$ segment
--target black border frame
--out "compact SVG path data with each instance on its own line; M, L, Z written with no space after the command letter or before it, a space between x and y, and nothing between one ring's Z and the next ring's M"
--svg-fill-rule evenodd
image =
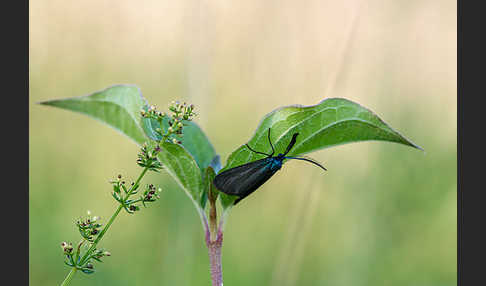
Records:
M8 274L15 285L29 285L29 161L29 47L29 0L9 1L4 3L0 25L3 29L2 38L3 62L2 87L2 111L2 141L6 146L1 149L6 157L3 163L3 168L2 206L8 209L3 211L2 228L2 237L8 241L3 242L3 258L4 262L3 273Z
M486 253L486 235L482 234L484 224L482 220L485 201L482 197L484 193L483 182L482 157L483 143L481 139L483 129L482 124L485 120L481 117L485 112L481 100L484 96L483 82L485 82L484 67L486 63L484 55L486 47L483 41L484 37L484 11L480 1L457 1L457 149L457 281L457 285L480 285L484 284L484 260Z

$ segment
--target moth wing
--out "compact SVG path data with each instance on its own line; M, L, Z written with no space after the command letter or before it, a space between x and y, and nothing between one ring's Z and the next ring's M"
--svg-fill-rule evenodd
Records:
M239 197L234 204L235 204L253 192L264 183L272 176L273 176L278 169L271 170L270 166L273 158L265 158L233 168L227 170L217 175L213 181L216 188L225 193L231 195L235 195Z
M269 164L261 169L254 173L249 176L248 178L241 182L241 188L238 195L240 197L234 202L234 206L240 201L252 193L256 190L274 175L278 169L271 170Z
M218 174L213 181L216 188L225 193L231 195L239 195L244 184L248 184L248 180L252 175L256 173L263 168L269 163L269 158L265 158L248 163L226 170Z

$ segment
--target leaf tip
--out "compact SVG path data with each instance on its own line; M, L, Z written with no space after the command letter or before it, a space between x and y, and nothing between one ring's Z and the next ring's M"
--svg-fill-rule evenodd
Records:
M422 147L407 139L400 135L405 142L406 144L407 145L411 147L415 148L425 153L425 151Z
M48 101L41 101L35 102L35 104L44 105L49 105L49 101L50 103L49 99Z
M53 100L48 100L36 102L36 104L43 105L51 106L55 106L61 101L57 99L51 99Z

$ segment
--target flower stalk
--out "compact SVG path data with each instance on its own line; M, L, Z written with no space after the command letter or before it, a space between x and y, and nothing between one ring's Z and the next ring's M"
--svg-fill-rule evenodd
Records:
M72 268L64 280L61 285L67 286L73 278L78 269L84 273L89 274L94 273L94 267L91 261L94 260L101 262L102 257L112 255L108 252L97 248L97 246L117 217L122 209L125 209L129 214L133 214L141 208L137 203L141 203L144 207L147 203L156 201L160 196L156 193L156 189L152 184L148 185L142 195L137 199L130 198L137 193L142 179L148 171L159 171L162 167L157 157L157 153L161 151L159 145L150 147L144 143L138 156L137 164L144 168L135 182L131 183L129 187L126 187L125 181L121 180L122 176L118 175L117 179L111 182L113 189L112 195L119 204L119 205L107 223L100 232L99 229L102 225L99 222L99 217L95 216L91 217L88 211L88 218L84 219L79 219L76 224L83 239L78 244L75 253L71 243L62 242L61 246L68 260L64 263ZM89 248L81 258L81 249L84 243L89 243ZM162 191L159 187L158 192Z
M65 286L69 285L69 284L73 278L75 274L78 269L79 268L73 267L72 267L70 271L64 280L61 284L61 286Z
M62 242L61 246L66 259L64 263L71 268L61 285L69 285L78 270L86 274L95 273L93 261L101 262L102 257L112 255L107 251L96 248L123 208L129 215L137 212L148 203L154 202L160 198L158 192L162 191L151 184L146 186L145 190L141 194L139 198L134 199L133 196L139 192L140 183L142 179L148 171L152 171L159 172L163 167L158 158L161 147L165 144L182 144L183 132L183 128L187 125L186 121L191 121L196 114L194 111L194 105L177 102L173 102L169 106L169 114L159 111L153 106L145 106L140 112L144 120L150 120L151 123L156 122L158 126L152 135L147 135L152 141L143 144L138 154L137 163L143 170L135 182L126 185L122 178L119 174L116 179L110 182L113 186L112 196L119 204L112 216L104 227L99 222L100 218L96 216L90 217L91 213L88 210L88 217L75 221L82 238L74 249L72 243ZM214 210L211 220L211 224L215 226L216 214ZM204 214L204 221L208 230L207 221ZM214 208L215 199L211 202Z

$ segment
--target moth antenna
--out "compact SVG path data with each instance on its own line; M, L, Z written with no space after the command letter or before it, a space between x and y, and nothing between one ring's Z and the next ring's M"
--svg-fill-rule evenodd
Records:
M255 153L260 154L266 155L266 156L270 157L273 156L262 152L259 152L254 150L247 144L244 145L251 151Z
M309 157L284 157L287 159L293 159L306 161L316 165L326 171L327 171L327 169L319 163L313 159Z
M268 130L268 140L272 149L272 154L271 152L270 157L274 155L273 154L275 153L274 145L273 147L271 140L270 139L270 127Z

